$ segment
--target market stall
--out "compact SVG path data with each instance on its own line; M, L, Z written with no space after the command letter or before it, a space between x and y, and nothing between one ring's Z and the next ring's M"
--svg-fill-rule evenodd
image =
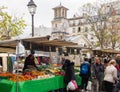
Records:
M56 70L56 67L51 66L53 64L50 64L51 67L48 70L48 66L46 70L42 70L45 68L41 65L39 65L43 67L38 69L39 71L34 70L36 71L27 70L31 72L26 72L21 74L15 73L17 74L8 73L8 75L6 71L3 71L6 73L0 73L0 88L2 92L46 92L58 89L64 88L66 85L64 83L64 74L62 72L62 68L61 70ZM16 53L16 47L19 41L21 41L23 45L24 45L26 50L30 50L31 49L39 51L56 52L56 48L60 47L61 48L62 46L77 45L76 43L69 42L58 40L49 40L49 38L47 37L35 37L31 38L28 38L16 40L12 40L2 41L0 43L0 52L6 52ZM78 86L79 85L81 85L81 78L78 74L76 76ZM60 69L62 67L58 68ZM55 69L52 69L53 68Z
M37 71L32 69L32 70L30 69L25 72L21 74L15 74L7 72L5 73L0 73L0 88L2 92L48 92L53 90L62 89L60 88L65 88L66 84L65 86L64 79L64 72L61 68L61 65L56 65L58 66L54 65L40 65ZM81 85L81 77L79 75L79 67L76 67L74 68L76 77L76 81L78 85Z
M55 76L55 77L43 79L41 80L30 80L22 82L18 82L18 92L46 92L62 88L66 87L65 86L63 79L65 77L61 76ZM16 92L17 88L16 90L16 82L15 82L8 80L4 79L0 79L0 86L1 92ZM78 86L79 85L81 85L81 76L80 78L77 74L76 77Z
M45 52L49 53L49 56L52 60L54 55L55 56L58 57L56 56L64 51L61 51L61 48L64 46L74 46L78 44L76 43L70 42L62 40L55 39L51 40L50 40L48 36L44 36L46 37L34 37L28 38L18 39L10 40L0 41L0 51L1 53L5 52L3 53L8 53L9 56L9 53L16 54L16 46L17 46L19 41L24 45L25 49L25 50L29 50L32 49L36 51L39 51L39 55L40 54L41 54L40 52ZM57 51L55 51L59 48L60 51L57 53ZM60 60L58 61L61 61L61 59L59 56Z
M93 55L104 56L109 56L107 55L112 56L113 56L119 53L120 53L120 51L115 50L111 49L93 49Z

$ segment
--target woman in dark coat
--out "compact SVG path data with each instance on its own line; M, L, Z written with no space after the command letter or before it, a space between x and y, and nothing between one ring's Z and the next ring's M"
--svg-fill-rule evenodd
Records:
M64 79L64 81L66 85L72 80L76 80L74 70L74 62L70 62L70 60L66 59L63 65L63 67L62 67L65 72ZM71 92L71 91L70 90L70 92Z

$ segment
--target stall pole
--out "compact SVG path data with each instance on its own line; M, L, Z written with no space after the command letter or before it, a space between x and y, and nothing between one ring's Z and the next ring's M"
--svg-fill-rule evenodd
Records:
M17 73L16 80L16 92L20 91L18 89L18 78L19 80L18 71L18 63L20 60L19 56L23 54L25 54L25 49L23 45L22 45L20 40L17 40L16 53L16 58L17 64L17 68L16 75Z
M49 46L49 50L50 60L52 60L51 50L51 46Z
M18 68L19 56L19 43L20 41L19 40L17 41L16 52L17 50L16 55L17 67L17 68L16 75L17 73L16 80L16 92L18 92Z

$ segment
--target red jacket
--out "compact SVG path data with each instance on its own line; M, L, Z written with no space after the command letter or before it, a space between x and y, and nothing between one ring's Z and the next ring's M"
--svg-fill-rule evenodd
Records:
M117 65L115 66L118 71L120 72L120 67Z

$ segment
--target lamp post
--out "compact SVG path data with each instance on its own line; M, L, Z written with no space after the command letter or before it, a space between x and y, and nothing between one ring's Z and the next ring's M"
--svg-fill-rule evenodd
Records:
M28 9L32 17L32 38L34 35L34 13L35 15L37 5L35 4L33 0L30 0L27 5L28 7Z

